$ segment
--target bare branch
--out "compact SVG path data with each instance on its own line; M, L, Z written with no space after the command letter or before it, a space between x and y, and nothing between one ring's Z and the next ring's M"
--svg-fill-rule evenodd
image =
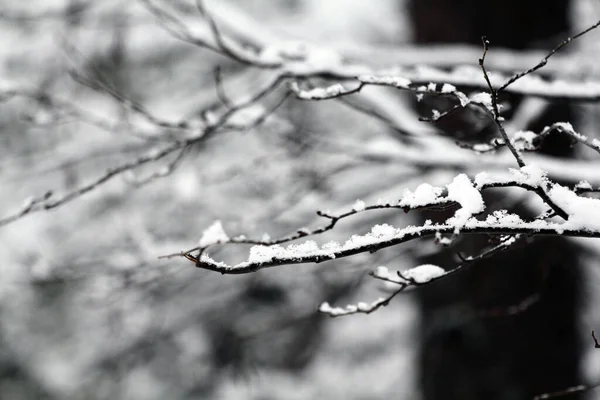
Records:
M246 65L259 67L262 68L279 68L283 64L280 62L266 62L259 57L241 49L235 47L232 41L231 44L222 34L219 29L214 18L204 5L202 0L196 0L196 4L201 13L207 20L214 37L220 49L222 50L223 54L234 60Z
M534 397L533 400L539 400L550 399L568 396L579 393L583 393L595 388L600 387L600 383L589 385L577 385L557 391L541 394Z
M600 20L593 25L573 36L566 39L562 42L543 58L538 64L531 68L526 71L517 74L512 77L497 90L499 92L504 90L512 84L523 77L534 72L538 70L546 65L550 57L551 57L574 40L584 35L600 26Z
M214 81L215 79L217 97L222 104L229 109L231 107L231 103L227 95L223 86L222 75L222 70L218 65L214 70Z
M529 131L517 131L510 140L514 147L519 151L533 151L537 150L544 140L554 132L561 133L570 137L574 142L578 142L600 153L600 141L596 139L591 140L586 136L576 132L570 123L566 122L558 122L544 128L541 132L537 133ZM476 152L482 153L494 151L507 145L503 139L494 138L488 143L468 144L470 143L457 143L460 147L468 148Z
M595 335L595 333L593 329L591 333L594 343L594 347L596 348L600 348L600 344L597 339Z
M169 31L173 36L188 43L216 52L240 63L250 66L268 69L279 68L283 64L280 62L272 62L266 61L249 49L243 49L234 42L225 37L221 32L215 20L200 0L196 0L196 5L201 14L207 21L216 45L210 43L205 39L197 36L178 18L169 13L165 10L157 6L150 0L140 0L153 15L163 22L163 27Z
M541 298L539 293L534 293L524 299L518 303L513 305L493 308L484 310L478 312L478 315L483 318L488 318L509 317L517 315L522 313L526 311L531 307L539 302Z
M584 393L596 388L600 387L600 382L597 383L585 385L582 384L573 386L563 389L557 391L549 392L538 395L533 398L533 400L537 400L550 399L568 396L578 393ZM591 335L593 339L595 348L600 348L600 345L595 335L594 329L592 330Z
M210 120L203 129L184 140L180 140L170 137L165 141L169 142L162 148L156 148L132 161L126 162L118 166L110 168L103 174L90 182L58 197L51 197L46 194L27 201L21 209L0 219L0 226L7 224L34 212L56 208L89 192L116 176L149 163L157 161L179 150L178 155L164 167L147 177L140 180L137 184L144 184L160 177L169 175L183 158L189 146L200 141L205 141L211 138L217 133L226 130L234 131L251 129L263 123L287 98L287 93L275 103L273 107L264 111L253 120L235 124L229 124L237 113L252 107L262 99L278 89L286 77L277 75L272 81L244 101L231 105L220 115ZM101 83L93 80L73 69L70 74L76 81L100 93L108 95L118 103L141 116L151 123L161 128L190 130L186 122L172 123L158 118L148 111L141 105L131 101L124 96ZM65 108L72 116L81 116L86 121L97 125L109 131L115 131L117 127L87 114L76 106L65 101L47 97L47 101ZM5 93L11 97L18 96L24 96L39 101L39 94L29 91L11 89Z
M67 193L54 200L47 193L40 197L28 202L25 207L13 214L0 219L0 226L10 223L26 215L34 212L56 208L96 188L116 176L122 173L136 168L147 163L159 160L176 150L185 146L185 143L178 143L150 153L134 160L109 169L102 175L91 182Z
M497 100L497 92L494 88L489 78L489 76L485 67L485 58L487 54L489 46L489 42L485 36L482 37L483 49L483 55L479 60L479 64L482 70L485 79L488 86L491 97L492 111L492 118L499 130L507 146L515 158L519 167L523 167L526 165L521 156L511 143L505 130L500 120L500 115Z
M172 174L172 173L181 162L184 158L187 152L190 148L189 146L185 146L180 149L175 157L168 163L164 166L160 168L156 171L145 177L141 178L134 178L129 182L137 187L145 185L154 181L157 179L166 177Z

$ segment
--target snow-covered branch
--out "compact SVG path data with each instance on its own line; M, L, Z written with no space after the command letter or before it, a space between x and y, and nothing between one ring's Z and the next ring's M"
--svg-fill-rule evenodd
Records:
M543 171L533 166L527 166L520 169L514 169L504 176L495 176L485 173L477 175L473 182L464 174L458 175L445 189L425 184L420 185L414 192L406 191L400 200L394 204L366 205L359 201L350 211L337 215L321 212L318 214L330 220L328 225L311 230L304 228L291 235L275 240L250 240L242 236L224 240L222 234L217 241L206 240L204 234L200 246L188 251L167 256L182 256L194 262L197 267L227 274L243 274L274 266L321 262L347 257L366 252L373 252L423 237L445 234L456 235L460 234L525 235L558 235L584 237L600 237L600 200L578 196L574 191L549 181ZM449 208L457 205L454 215L442 223L427 222L421 226L411 226L396 228L387 224L374 225L369 233L362 235L354 235L343 244L330 242L320 246L312 240L283 247L281 244L304 237L316 235L332 229L339 220L365 211L390 208L409 210ZM519 215L503 210L484 215L485 204L480 190L509 186L518 187L537 193L542 189L554 205L565 212L568 218L563 222L541 219L530 221L523 220ZM220 244L233 243L256 244L251 249L247 260L232 266L212 259L205 250L216 243ZM198 250L197 257L191 254Z

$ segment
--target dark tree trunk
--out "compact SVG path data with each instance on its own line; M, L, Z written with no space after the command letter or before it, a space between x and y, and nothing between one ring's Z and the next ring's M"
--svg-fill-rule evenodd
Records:
M420 290L419 301L422 314L420 364L420 381L424 400L531 399L534 395L578 384L580 348L577 329L577 317L579 298L580 268L575 244L561 238L537 239L481 262L462 273ZM415 33L417 43L462 43L481 44L481 35L486 35L493 46L516 49L533 48L552 48L568 30L568 0L550 0L542 2L535 0L410 0ZM547 113L532 126L521 128L537 129L558 121L570 120L571 112L567 103L550 106ZM569 146L561 139L546 144L543 150L546 154L563 157L571 156ZM454 249L420 260L446 266L455 266ZM456 245L471 255L486 244L487 238L466 238ZM525 302L534 303L515 315L509 316L510 307ZM502 197L501 191L488 199L491 203L500 204Z

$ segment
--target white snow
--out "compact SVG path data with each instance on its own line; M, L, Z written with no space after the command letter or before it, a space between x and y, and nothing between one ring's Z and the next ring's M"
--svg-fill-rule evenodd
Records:
M474 179L475 187L479 189L486 185L491 184L489 183L493 182L493 178L491 174L485 171L484 171L477 174Z
M284 250L283 246L278 245L266 246L261 245L251 246L248 261L252 263L259 263L271 261L274 258L279 257L283 254Z
M228 242L230 239L223 229L222 225L220 220L216 220L204 231L200 240L199 241L199 247L204 248L215 244Z
M444 246L448 246L452 244L453 242L453 238L445 237L439 232L436 232L435 238L438 243Z
M322 88L317 88L306 90L300 89L297 83L293 82L290 86L290 90L294 92L298 98L305 100L319 100L326 99L338 96L347 90L340 84L335 84Z
M233 127L238 127L242 128L247 126L264 117L266 113L265 107L261 104L255 104L243 108L237 111L231 116L227 120L227 124Z
M587 231L600 231L600 200L596 199L578 196L577 194L565 187L555 183L548 193L553 202L562 209L569 215L568 219L563 225L563 227L573 229L579 229Z
M378 266L374 272L373 271L373 276L376 278L392 282L401 283L402 281L399 276L397 272L395 272L391 273L386 266Z
M474 179L475 185L476 188L480 189L485 186L497 184L513 183L527 185L533 187L545 187L548 183L546 176L546 172L538 166L534 164L529 164L519 169L509 168L507 173L497 173L491 174L485 171L477 174Z
M477 152L481 153L490 151L494 149L494 146L491 145L486 143L478 143L474 145L473 145L472 149L476 152Z
M527 75L511 85L509 91L516 93L549 97L574 97L586 99L596 99L600 94L600 83L592 81L574 80L567 81L558 79L552 80L547 80L535 75ZM392 72L414 81L427 81L442 82L459 86L479 87L487 89L485 82L481 78L481 71L480 67L465 65L456 67L448 71L442 69L424 65L420 65L413 68L397 68ZM490 72L489 75L492 85L497 86L502 85L510 76L500 73Z
M457 91L454 92L454 93L460 102L461 106L464 107L469 103L469 99L464 93Z
M578 182L575 187L580 190L591 190L592 188L591 184L587 181L583 180L579 182Z
M320 305L319 310L320 312L327 313L331 313L333 308L331 306L328 302L324 302Z
M520 168L520 171L523 175L521 182L530 186L537 187L544 187L547 183L546 172L536 165L534 164L530 164ZM515 172L517 175L518 173L516 170Z
M449 93L456 92L456 87L450 84L446 83L444 83L441 90L443 94L444 93Z
M332 316L338 316L356 313L360 308L364 310L368 309L368 304L360 302L361 307L355 305L348 305L344 308L338 307L332 307L329 303L325 302L320 305L319 310L320 312L328 314Z
M457 202L461 205L461 208L456 211L453 217L449 218L446 222L455 226L455 233L458 234L460 230L474 214L477 214L481 212L485 209L485 205L483 199L479 190L475 188L469 178L464 174L460 174L454 178L453 182L447 185L448 191L448 199Z
M587 141L587 136L577 133L569 122L558 122L552 125L560 130L563 130L568 132L576 138L581 141Z
M408 88L411 83L411 81L407 79L400 76L382 76L366 75L362 75L358 77L359 81L366 84L374 84L381 85L392 86L400 88Z
M374 272L374 276L378 278L385 279L389 279L389 271L387 267L383 266L378 266Z
M516 228L523 223L522 219L516 214L509 213L505 210L498 210L487 216L485 222L487 224L490 226L494 226L499 225Z
M534 164L518 169L510 169L502 173L494 173L482 172L475 177L475 186L465 173L457 175L447 187L448 196L442 196L443 189L426 184L420 184L414 192L405 191L404 197L397 203L401 206L416 207L451 201L460 204L460 208L442 224L437 224L427 221L421 226L407 226L403 228L396 228L387 224L374 225L368 233L362 235L354 234L345 243L329 242L320 247L314 240L285 247L278 245L267 246L259 245L252 247L247 261L231 266L216 262L203 253L202 260L223 269L241 269L253 264L270 263L275 259L284 264L308 261L307 258L335 258L349 251L353 253L367 251L378 245L388 246L393 242L397 243L405 238L437 233L436 237L450 233L457 234L464 229L481 229L492 228L496 230L508 229L553 231L559 234L568 231L584 230L600 232L600 200L579 196L567 188L557 184L552 185L546 177L546 172ZM537 188L543 188L554 202L570 216L565 223L541 220L527 222L522 220L519 215L510 213L505 210L495 211L481 220L473 217L485 210L485 205L479 189L495 183L524 184ZM201 242L203 246L229 240L218 220L204 234ZM431 277L439 276L444 271L430 266L408 271L408 276L415 276L418 282L424 282ZM397 277L381 265L374 273L375 277L392 281L398 281ZM354 211L362 210L367 206L359 199L353 206ZM428 271L430 274L418 275L421 271ZM587 187L584 182L580 187Z
M514 132L514 134L511 140L512 143L517 150L535 150L536 147L533 144L533 140L538 136L535 132L531 131L521 131Z
M357 212L364 211L366 207L366 206L365 202L361 200L357 200L352 207L353 211Z
M427 183L423 183L417 187L414 193L408 189L405 189L402 198L399 202L398 206L415 208L421 206L438 203L444 199L439 197L443 193L443 189L439 187L435 187Z
M493 111L492 104L492 99L490 94L486 92L480 92L470 96L469 101L473 103L476 103L484 105L488 110Z
M401 276L408 280L411 280L419 284L423 284L440 277L444 275L445 271L440 267L436 265L430 264L424 264L405 271L401 272Z
M303 243L290 245L285 248L279 245L263 246L265 245L258 245L251 247L248 261L252 263L262 263L270 261L277 258L294 258L313 255L319 253L323 253L316 242L310 240Z

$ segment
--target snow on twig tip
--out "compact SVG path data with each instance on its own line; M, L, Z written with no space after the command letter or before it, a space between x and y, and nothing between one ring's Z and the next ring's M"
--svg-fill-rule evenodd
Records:
M434 279L436 279L442 276L446 273L442 268L436 265L430 264L424 264L399 273L400 277L410 282L413 282L417 284L424 284Z
M228 242L230 239L223 229L222 225L220 220L216 220L204 231L200 240L199 241L199 247L204 248L216 244Z

